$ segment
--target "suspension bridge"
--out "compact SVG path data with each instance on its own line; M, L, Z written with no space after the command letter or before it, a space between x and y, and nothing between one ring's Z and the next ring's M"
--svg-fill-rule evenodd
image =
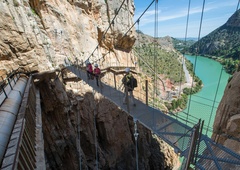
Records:
M226 169L232 166L239 167L240 169L240 155L229 149L219 144L216 144L212 139L205 135L201 134L202 123L201 121L193 127L188 126L180 121L181 120L176 119L171 116L164 113L158 109L151 107L139 100L135 99L136 107L129 103L127 105L123 104L123 100L124 92L120 91L119 92L119 88L113 87L106 84L102 82L102 88L99 88L94 80L88 80L86 72L80 69L76 66L70 66L66 68L68 69L78 77L84 81L92 87L96 91L100 93L123 110L133 117L134 120L138 121L157 135L174 148L175 152L186 158L190 159L192 164L194 164L196 169ZM194 149L190 150L192 146Z
M98 87L94 81L87 79L86 72L75 65L65 67L83 81L87 83L95 91L100 93L109 100L131 116L133 117L134 121L142 124L160 137L167 143L174 148L175 152L184 158L182 169L187 169L192 166L196 169L204 170L205 169L217 169L221 170L228 169L240 169L240 155L232 150L214 142L212 139L202 133L203 122L201 120L193 126L187 125L168 114L164 113L160 110L149 105L148 103L147 94L145 94L146 99L145 103L141 100L135 99L136 106L131 105L128 101L127 105L123 104L123 100L124 92L117 87L115 78L112 86L102 81L102 87ZM0 101L1 105L0 110L0 161L1 169L45 169L44 152L44 146L39 144L43 142L43 138L41 124L41 119L40 94L34 83L32 76L24 76L23 74L13 73L1 86ZM92 57L95 51L104 39L105 35L110 28L113 23L114 25L114 20L125 2L124 0L121 5L112 21L102 37L99 43L88 58ZM149 6L134 24L130 28L125 34L126 35L136 23L139 23L141 17L152 4L156 1L153 0ZM157 38L157 28L155 28L155 35ZM157 19L157 11L155 16Z
M187 169L191 165L195 167L195 169L228 169L232 167L236 168L240 168L240 155L220 144L215 143L212 139L205 135L201 134L202 122L200 121L195 126L191 127L174 118L170 115L164 113L158 109L152 107L140 100L135 99L136 106L131 105L128 101L127 105L123 103L124 92L118 88L111 86L106 83L101 81L101 86L97 87L95 80L88 80L85 70L80 69L80 67L71 65L66 67L69 71L73 73L79 78L90 86L95 91L102 94L106 98L116 105L121 109L133 117L134 121L142 124L165 141L167 143L174 148L175 152L184 158L183 169ZM41 113L39 91L35 86L32 76L29 77L17 74L8 79L8 83L2 86L0 97L1 101L0 114L1 119L0 124L0 138L1 142L0 147L0 159L2 164L1 169L10 169L14 167L35 169L37 167L43 167L44 161L43 151L45 146L38 146L43 140L40 117L41 117Z

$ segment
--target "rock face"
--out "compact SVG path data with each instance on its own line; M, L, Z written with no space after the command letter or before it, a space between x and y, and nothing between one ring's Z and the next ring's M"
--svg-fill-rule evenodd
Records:
M53 69L64 63L64 60L67 56L71 61L84 61L89 58L90 62L98 62L103 65L113 65L126 63L127 52L131 49L135 41L135 29L128 30L132 23L132 19L134 12L134 5L132 1L126 1L123 5L121 1L97 0L84 0L80 1L74 0L63 1L45 0L5 0L0 2L0 13L1 17L0 22L1 37L0 42L0 76L7 72L8 73L12 70L19 68L25 71L41 71ZM107 53L107 57L103 58ZM121 9L118 8L122 5Z
M240 87L239 83L240 79L240 72L236 72L231 79L226 87L223 97L218 107L214 123L214 132L212 137L215 141L220 143L229 148L240 154L240 144L239 146L240 133Z
M67 84L66 89L59 79L51 80L46 79L38 84L41 93L43 113L43 120L46 160L48 169L79 169L78 144L78 139L80 139L80 151L81 155L82 169L95 169L97 165L99 169L136 169L136 142L134 138L134 123L132 118L127 114L120 110L112 103L99 94L93 94L89 87L80 82L73 84ZM138 150L139 169L175 169L179 164L178 158L172 149L156 136L152 135L150 131L137 122L137 129L139 134L137 142ZM82 92L83 96L78 96L81 94L71 91L73 87ZM79 113L80 118L77 118Z

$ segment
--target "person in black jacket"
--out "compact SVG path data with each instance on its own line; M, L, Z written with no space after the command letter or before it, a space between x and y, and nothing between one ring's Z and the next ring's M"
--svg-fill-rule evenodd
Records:
M133 76L130 72L130 68L126 68L125 70L126 74L124 76L122 80L122 82L124 86L124 90L125 94L123 100L123 104L127 104L127 98L129 93L129 98L130 100L129 101L134 105L132 106L136 106L135 102L134 101L133 91L134 89L132 78L133 80Z

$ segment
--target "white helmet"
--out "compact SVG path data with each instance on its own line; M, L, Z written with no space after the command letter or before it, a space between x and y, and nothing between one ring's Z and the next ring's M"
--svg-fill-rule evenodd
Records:
M98 64L93 65L96 67L98 67Z
M125 68L125 72L128 73L130 72L130 68Z
M85 62L86 65L90 64L90 61L87 59Z

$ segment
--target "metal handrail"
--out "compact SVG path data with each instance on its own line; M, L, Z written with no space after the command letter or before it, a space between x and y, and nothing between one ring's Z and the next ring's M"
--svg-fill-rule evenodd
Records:
M15 136L14 141L10 141L11 148L9 152L15 151L14 158L10 160L5 161L3 160L2 168L3 167L8 167L12 169L35 169L36 167L36 148L35 150L36 142L36 137L35 139L36 133L36 92L34 84L32 79L32 75L30 77L27 84L19 111L17 120L15 124L14 128L16 132L12 135L19 136L16 138ZM8 155L8 150L7 148L6 155Z
M3 78L3 76L1 76L2 81L0 83L0 107L6 99L7 97L8 99L8 95L13 88L17 81L19 80L20 76L21 73L20 73L17 68L17 70L12 71L6 78Z

